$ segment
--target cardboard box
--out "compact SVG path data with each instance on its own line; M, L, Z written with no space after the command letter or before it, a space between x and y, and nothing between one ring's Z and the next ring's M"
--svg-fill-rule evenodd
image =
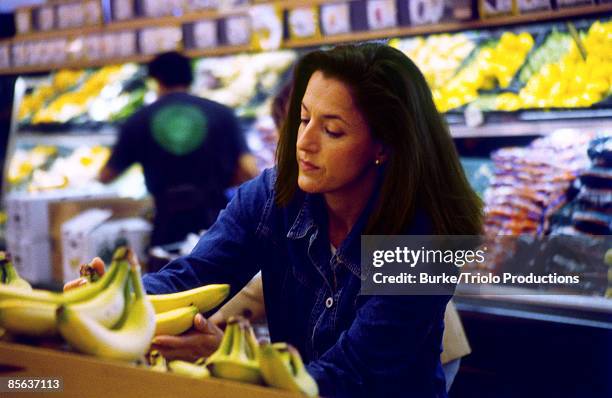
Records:
M132 217L145 217L148 212L153 208L153 201L149 198L144 199L114 198L95 198L91 199L85 199L67 200L59 202L54 202L49 205L49 230L51 246L52 259L51 259L53 279L58 283L63 283L64 280L62 262L63 255L62 244L61 226L67 221L88 209L97 208L111 211L113 215L112 219Z
M23 192L13 193L8 196L6 201L7 217L7 230L6 232L8 239L29 241L34 242L49 238L49 207L51 203L73 200L96 199L103 199L116 197L116 194L109 192L103 192L95 193L79 191L61 190L32 193Z
M112 216L112 211L94 208L85 211L74 217L62 224L61 229L62 267L63 283L67 282L80 276L79 270L81 265L89 262L95 256L90 256L93 251L89 246L89 234Z
M120 246L127 245L134 251L142 264L146 264L147 260L147 250L149 245L152 229L152 225L143 219L139 218L127 218L114 220L104 222L91 231L87 237L87 246L89 250L89 259L97 256L101 257L107 264L111 261L114 251ZM147 272L145 266L143 271Z

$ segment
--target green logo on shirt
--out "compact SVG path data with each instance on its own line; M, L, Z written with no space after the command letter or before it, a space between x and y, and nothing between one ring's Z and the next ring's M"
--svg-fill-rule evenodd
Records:
M190 153L199 148L203 142L207 134L207 121L205 116L199 108L193 105L183 105L175 104L173 105L167 105L158 110L154 115L151 122L151 129L155 140L162 148L176 156L182 156Z

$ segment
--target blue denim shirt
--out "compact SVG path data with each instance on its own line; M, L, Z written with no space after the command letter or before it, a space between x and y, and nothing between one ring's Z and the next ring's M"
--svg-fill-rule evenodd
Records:
M236 293L261 269L269 331L272 341L287 341L298 348L310 372L317 381L322 396L345 397L446 397L444 377L440 363L444 311L450 296L360 296L360 235L368 215L367 209L333 256L327 234L327 216L321 195L298 194L289 206L280 209L274 202L275 170L266 170L261 176L243 185L214 224L199 242L190 255L175 260L156 273L143 276L148 293L166 293L184 290L211 283L231 283L231 295ZM430 234L428 218L418 213L409 234Z

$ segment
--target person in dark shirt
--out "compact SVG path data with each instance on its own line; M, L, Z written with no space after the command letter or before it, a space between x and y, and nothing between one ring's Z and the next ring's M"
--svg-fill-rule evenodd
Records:
M182 241L189 232L197 232L210 226L228 202L224 193L226 188L254 177L258 173L254 158L248 151L238 122L231 109L210 100L190 95L188 91L193 79L190 60L177 52L169 52L158 56L149 63L148 73L158 84L159 100L139 110L124 122L120 130L119 137L108 162L99 175L99 181L109 183L135 162L142 164L147 188L154 198L156 210L151 246Z

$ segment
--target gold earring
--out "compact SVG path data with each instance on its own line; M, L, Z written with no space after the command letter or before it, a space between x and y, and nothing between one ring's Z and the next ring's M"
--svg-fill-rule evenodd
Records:
M380 160L378 159L375 160L375 165L378 166L380 165Z

